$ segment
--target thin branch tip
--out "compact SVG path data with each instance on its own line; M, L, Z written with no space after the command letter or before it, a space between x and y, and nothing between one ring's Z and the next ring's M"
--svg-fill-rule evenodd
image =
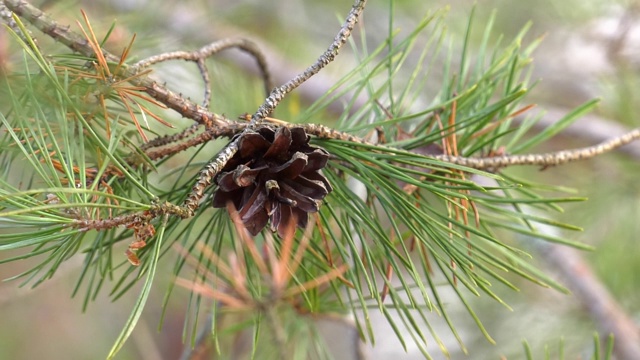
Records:
M365 8L366 0L358 0L349 13L339 32L335 37L334 40L324 53L311 65L302 72L281 86L273 89L262 105L258 109L254 114L251 121L252 125L259 123L272 114L275 109L288 93L292 91L316 74L335 59L343 45L345 44L350 36L352 31Z

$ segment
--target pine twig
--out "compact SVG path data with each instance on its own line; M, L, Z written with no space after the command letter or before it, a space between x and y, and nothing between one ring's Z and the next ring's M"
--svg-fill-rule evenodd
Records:
M605 287L598 279L589 266L575 249L543 241L536 241L535 244L544 259L554 267L559 274L563 277L569 288L583 305L604 335L614 334L614 350L617 358L627 360L636 359L640 351L640 329L624 311Z
M196 145L217 137L238 135L262 121L275 109L284 96L315 74L333 60L350 35L364 8L367 0L359 0L352 8L345 22L332 43L313 65L283 85L273 90L248 123L233 121L212 112L174 93L147 76L138 74L139 68L179 56L163 54L156 58L150 58L132 67L123 68L123 75L135 86L140 86L155 99L184 116L204 125L208 134L203 134L187 143L153 153L154 158L158 159L182 150L190 144ZM636 129L624 135L591 147L573 150L566 150L553 153L474 158L446 155L433 156L433 159L477 169L494 170L508 166L523 165L553 166L579 160L588 159L619 147L640 138L640 129ZM3 0L6 7L18 15L24 18L41 31L75 51L87 56L94 56L94 51L87 39L65 27L61 26L41 11L27 2L19 0ZM240 135L223 149L214 160L203 169L190 194L180 210L173 208L170 212L182 217L189 217L197 209L206 189L210 186L218 172L237 151ZM320 125L306 124L302 126L308 134L327 139L336 139L363 144L368 142L355 136ZM199 126L195 125L182 132L166 137L160 137L144 145L145 149L166 145L182 140L194 134ZM194 57L215 53L222 42L199 50ZM119 62L119 58L103 50L103 54L108 61ZM280 126L294 126L285 122L268 119L267 120ZM115 219L110 219L111 224L116 224Z
M149 149L145 151L146 156L152 161L159 160L164 158L186 150L198 145L211 141L214 137L211 132L207 131L199 134L182 142L163 148L159 149Z
M610 137L622 135L630 131L627 127L611 119L599 116L595 114L586 114L581 118L579 122L573 123L563 130L559 135L586 142L599 143L608 140ZM564 117L566 109L561 107L545 106L544 115L540 120L533 125L533 129L543 129L552 125ZM633 143L626 146L616 149L621 153L628 155L633 158L640 159L640 143ZM520 124L524 121L524 116L519 116L514 119Z
M123 66L121 76L128 79L132 85L143 88L145 92L156 100L177 112L183 116L202 124L211 123L216 126L223 127L233 122L223 116L215 114L187 99L171 91L148 76L139 74L136 68L127 67ZM17 15L25 19L31 24L48 36L75 51L85 56L90 57L95 55L93 49L86 38L79 34L70 30L69 26L62 26L42 11L25 0L3 0L6 7ZM102 53L107 61L119 64L120 58L102 49Z
M561 165L567 163L582 160L586 160L616 149L634 141L640 139L640 128L636 128L622 135L593 146L569 150L540 154L509 155L490 157L470 157L447 155L441 155L429 156L434 159L452 164L458 165L481 170L495 170L509 166L530 165L546 167ZM325 139L334 139L369 145L375 145L361 138L321 125L311 124L302 125L307 133ZM283 122L282 126L286 126Z
M218 154L216 158L205 166L201 171L196 182L193 186L191 192L182 206L192 215L199 206L199 201L203 198L205 190L211 185L215 177L231 158L238 150L238 144L241 136L237 136L226 146Z
M255 40L255 35L243 28L229 24L219 23L203 25L194 23L192 27L172 28L172 35L181 38L188 38L196 42L204 43L217 36L228 36L251 37ZM274 79L291 79L298 73L294 70L298 67L287 55L268 43L259 42L260 48L269 58L269 69ZM314 81L306 83L304 87L300 87L296 89L305 103L312 103L328 92L341 79L333 74L326 72L320 72L314 75ZM329 113L339 116L343 113L343 103L354 102L350 114L364 106L366 100L364 95L356 95L352 92L348 92L326 106ZM254 63L238 53L231 52L227 55L229 60L249 74L259 75L254 69ZM160 20L155 26L164 26L169 23ZM196 9L190 8L185 10L195 16ZM162 13L165 19L171 19L171 13ZM158 19L162 18L161 14Z
M231 138L245 130L249 127L249 123L232 123L225 127L209 127L199 134L195 135L200 126L199 124L195 124L181 132L176 134L159 137L144 144L141 148L149 159L154 160L159 160L166 157L218 138L225 137ZM158 150L152 150L159 147L165 147ZM288 123L289 127L296 125Z
M140 149L143 151L153 148L160 147L176 142L180 141L186 138L195 134L198 130L201 125L202 124L196 123L177 134L167 135L160 136L145 143L140 146Z
M18 26L15 20L12 16L11 12L4 4L0 2L0 17L7 25L11 29L27 44L31 43L26 40L28 35L30 37L34 40L33 42L37 47L37 42L35 38L31 35L30 31L28 34L23 34L21 30Z
M435 159L454 164L477 169L488 169L493 170L510 166L527 165L533 165L546 167L555 166L576 161L589 159L625 145L633 141L640 139L640 128L636 128L627 133L596 145L572 150L565 150L556 152L541 154L510 155L482 158L475 158L445 155L434 156Z
M205 92L202 107L209 108L211 97L211 85L209 75L204 61L208 58L224 50L235 48L242 50L252 56L255 60L259 68L263 81L265 92L268 96L273 86L273 81L267 65L266 57L255 43L247 39L241 38L235 39L223 39L207 45L195 51L190 52L184 51L174 51L151 56L132 65L132 68L140 70L155 64L171 60L183 60L196 62L205 83Z
M78 228L84 231L93 230L100 230L114 228L119 226L140 227L148 223L152 220L163 215L174 215L183 218L187 218L194 215L184 208L168 202L163 203L154 203L145 211L127 214L104 219L76 219L71 223L73 227Z
M327 65L333 61L338 54L341 48L346 42L350 35L364 9L366 4L366 0L358 0L348 15L341 29L335 37L333 42L323 54L310 66L301 73L278 88L274 89L252 117L252 124L256 124L271 114L285 96L314 75Z

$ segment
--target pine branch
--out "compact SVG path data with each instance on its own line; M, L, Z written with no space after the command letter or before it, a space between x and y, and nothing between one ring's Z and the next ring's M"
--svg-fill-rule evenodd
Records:
M234 134L246 128L219 115L212 113L172 92L146 76L139 76L139 69L161 61L177 58L192 58L198 61L226 47L233 46L239 46L238 43L226 43L222 42L202 49L192 54L182 52L176 53L162 54L143 61L132 67L124 67L123 74L133 85L143 87L153 98L178 112L183 116L207 125L213 122L209 127L220 127L225 134ZM319 71L334 59L340 48L344 45L364 8L366 1L362 0L354 5L342 28L329 48L316 62L301 74L273 91L253 117L250 126L254 125L258 119L262 119L275 108L284 96ZM95 52L86 39L66 28L61 26L43 12L25 1L6 0L6 6L18 15L25 18L43 32L72 49L86 56L93 56ZM198 206L197 202L201 199L205 191L219 171L233 155L237 149L237 143L231 142L217 158L203 170L199 179L193 187L192 192L185 204L188 213L192 213ZM153 145L182 138L194 130L190 127L186 132L178 134L172 137L155 140ZM119 58L105 50L101 50L106 59L113 62L120 62ZM323 129L320 135L326 135L330 133Z
M543 154L508 155L484 158L469 158L445 155L435 156L434 158L445 162L477 169L496 169L520 165L533 165L547 167L561 165L566 163L589 159L613 150L630 143L636 140L640 139L640 128L636 128L623 135L614 138L594 146L571 150L566 150Z
M626 134L592 147L544 154L510 155L482 158L474 158L446 155L433 156L434 160L477 169L486 169L490 170L519 165L554 166L575 161L589 159L617 148L640 138L640 129L635 129ZM244 130L247 126L211 112L172 92L146 76L140 76L131 80L133 85L144 87L146 92L162 103L175 110L185 117L190 118L200 123L209 123L218 128L215 132L220 136L232 136ZM367 1L359 1L352 9L339 33L327 51L311 66L301 74L273 91L252 117L252 126L257 119L263 120L279 103L285 95L319 71L333 59L350 34ZM25 1L5 0L7 7L19 15L24 17L40 30L74 50L91 57L93 52L86 39L59 25L45 14ZM366 140L320 125L310 124L305 126L306 132L320 138L345 140L365 144ZM144 66L163 60L163 54L159 58L153 57L139 64ZM134 76L137 72L137 66L125 69L125 75ZM103 50L106 59L117 62L119 58ZM194 58L204 55L201 49ZM278 122L279 125L293 126L283 122ZM175 138L182 138L179 133ZM186 131L192 131L192 127ZM189 53L179 53L184 55Z
M561 135L579 139L588 142L598 143L606 141L612 136L620 136L631 131L618 123L615 120L593 114L586 114L576 123L572 124L563 131ZM297 90L307 103L311 103L331 89L340 79L334 76L324 73L320 81L318 79ZM538 131L555 124L569 111L565 108L545 105L544 114L532 127ZM272 62L270 67L272 74L286 74L293 65L276 49L266 44L260 44L263 51L268 54L270 58L278 58L277 62ZM328 109L332 114L341 115L343 104L354 100L346 94L337 101L330 104ZM188 36L205 37L210 35L205 29L181 28L177 30L179 36ZM633 145L625 146L615 149L634 158L640 158L640 143L632 143ZM230 57L234 63L241 65L244 71L251 72L253 64L247 62L243 57L231 53ZM228 24L223 27L224 32L239 33L243 36L249 36L243 33L243 29ZM365 99L361 97L355 100L352 112L353 113L364 106ZM525 119L525 115L515 117L519 124ZM219 23L214 32L221 32ZM535 63L539 63L541 59L537 58Z
M201 124L212 122L214 126L219 126L223 127L231 122L223 116L215 114L171 91L148 76L139 76L136 68L123 67L121 77L130 79L132 85L141 87L152 97L180 114ZM17 15L25 19L42 32L76 52L88 57L93 57L95 54L88 40L84 37L73 31L67 26L62 26L38 8L23 0L3 0L6 7ZM120 58L102 49L103 54L107 61L116 63L120 62Z
M255 60L260 70L262 77L267 97L273 86L273 81L267 66L266 58L257 45L248 39L239 38L237 39L223 39L212 43L192 52L180 51L169 52L152 56L146 59L141 60L131 66L132 68L141 70L155 64L171 60L183 60L196 62L199 68L205 84L205 92L202 107L208 108L211 100L211 85L207 68L204 61L208 58L224 50L232 48L237 48L251 55Z
M199 206L199 202L202 198L206 189L212 184L214 178L238 150L238 143L241 137L237 137L222 149L218 154L215 160L211 161L200 173L198 177L197 182L193 185L192 190L187 199L184 201L184 206L191 216Z
M300 285L285 295L292 297L305 293L296 303L318 303L318 298L307 299L307 286L319 286L336 278L357 289L357 298L348 300L366 309L371 303L385 311L385 300L388 295L397 309L416 310L428 325L422 309L436 307L459 339L437 293L427 258L431 256L461 300L467 305L457 286L465 287L478 296L482 292L501 301L489 287L489 277L509 287L516 288L495 270L512 271L540 284L561 287L520 263L519 252L495 240L488 228L501 225L492 216L528 224L527 214L509 213L498 208L504 202L538 204L553 207L555 201L573 201L577 199L543 199L524 191L524 199L512 197L510 181L489 190L468 179L469 173L483 173L472 169L496 171L505 167L520 165L552 166L594 157L640 138L640 129L592 147L544 154L467 157L456 156L463 143L471 146L470 154L508 133L508 127L496 132L504 120L520 112L510 107L525 91L506 89L508 95L490 107L480 102L485 107L474 121L456 123L457 101L475 100L473 91L461 95L452 87L453 96L431 112L433 122L420 122L435 148L403 147L371 142L367 136L360 137L322 125L292 123L268 117L286 95L334 60L362 13L366 0L356 2L334 41L315 63L286 83L272 91L253 116L246 115L235 121L207 110L210 94L210 82L204 60L223 49L237 47L250 49L263 72L264 83L269 83L264 56L242 40L217 42L193 52L174 52L156 55L131 66L119 66L114 76L149 93L156 101L197 122L181 132L147 141L140 148L150 160L157 161L221 137L232 139L188 184L194 184L178 191L159 191L155 201L151 190L145 189L149 205L139 204L131 208L121 207L119 215L105 217L74 214L72 219L56 212L60 209L70 212L92 208L79 201L61 204L40 201L27 192L0 190L0 199L10 204L5 216L42 215L58 218L56 233L73 228L72 235L44 235L42 244L92 230L106 230L124 226L132 230L109 238L91 249L89 261L97 250L133 235L136 241L130 245L128 255L134 266L141 263L132 250L144 252L145 241L155 236L154 219L163 216L160 239L174 230L181 219L197 218L203 214L200 203L222 170L236 154L242 154L240 140L261 130L286 133L287 129L302 128L297 139L312 135L325 144L334 161L327 168L327 178L316 172L316 179L306 179L307 191L323 189L323 195L314 199L294 189L277 195L288 206L304 199L317 215L317 225L329 234L315 235L317 244L332 239L334 248L301 250L295 255L294 267L279 258L272 261L270 270L278 269L280 291L291 282ZM120 185L119 179L128 179L143 187L125 166L142 173L137 150L122 163L109 151L117 147L115 139L108 149L102 142L97 147L122 169L122 176L107 165L89 169L83 164L75 171L73 161L54 163L45 154L43 162L48 166L40 174L45 179L57 170L64 173L71 189L77 184L82 189L99 182ZM196 61L205 83L205 102L200 106L160 85L141 70L159 62L174 59ZM105 58L114 64L125 60L98 48L97 42L78 35L63 27L26 2L5 0L6 6L48 35L88 58ZM162 242L146 254L151 257L149 277L134 313L112 354L121 346L137 320L151 285ZM246 242L236 247L237 252L228 267L246 288L244 293L249 294L247 263L243 259ZM31 139L40 140L36 135L23 134L29 126L10 128L14 144L25 144L21 150L29 158ZM269 170L289 174L301 169L311 156L300 152L297 158ZM401 320L421 347L427 337L411 315L401 314ZM380 93L371 90L371 98L390 123L403 118L379 101ZM345 175L358 180L366 187L365 199L357 198L344 183ZM292 253L282 250L293 243L293 236L277 246L271 243L262 255L266 257ZM255 199L263 193L257 191L249 199L244 192L241 201L250 202L248 208L262 210L269 208ZM391 79L397 57L389 40L388 71ZM352 265L353 270L343 277L346 267L333 263L332 252ZM362 243L370 237L373 244L356 249L353 233L362 234ZM339 188L323 209L318 208L332 185ZM7 248L41 244L23 237ZM222 226L212 226L204 238L220 237ZM265 267L256 273L271 281L278 278ZM374 277L382 273L387 282L381 292ZM281 191L276 181L269 178L266 191ZM325 164L330 155L320 150L315 162ZM247 174L236 170L224 173L235 180ZM423 256L418 264L413 263L415 243ZM123 293L131 286L125 283L126 274L116 287ZM481 219L478 208L483 206L494 211ZM54 153L44 144L34 149L36 153ZM505 261L486 249L509 253ZM397 289L390 286L392 275L403 284ZM429 287L436 298L437 306L429 304ZM80 195L103 194L92 190L81 189ZM412 294L408 284L417 284L419 294ZM337 303L344 307L341 291L336 291ZM255 263L262 261L257 250L251 253ZM108 200L127 200L117 195L103 196ZM193 239L190 228L179 236ZM295 234L296 224L294 220L287 229ZM516 232L527 232L517 227L502 226ZM398 129L398 136L415 137ZM380 225L381 220L391 224L388 229ZM44 167L30 157L33 166ZM514 55L513 69L520 65ZM491 339L477 319L480 330ZM435 146L432 141L442 141L442 147ZM21 195L20 201L13 201L14 194ZM39 190L34 194L43 195L49 190ZM220 268L219 260L208 263ZM290 134L281 138L293 142ZM434 195L438 203L425 198ZM72 193L67 189L61 189L60 194ZM184 172L191 162L178 169ZM273 216L274 210L268 209L267 216ZM549 241L564 241L548 236ZM482 97L491 96L490 88ZM416 271L420 264L425 272ZM301 261L307 255L310 263ZM61 182L55 174L53 181Z
M26 37L20 30L15 20L12 16L12 13L5 5L3 1L0 5L0 16L10 29L11 29L17 34L18 34L25 43L28 43L27 36L30 38L33 38L32 34L29 32ZM37 45L36 41L33 43Z
M309 67L302 73L296 76L281 86L273 90L262 105L258 109L252 118L252 123L260 122L272 113L285 96L318 72L335 59L343 45L345 44L363 11L366 4L366 0L357 0L347 17L341 29L328 49Z
M585 262L576 250L536 240L535 245L548 263L550 263L562 277L576 297L587 310L589 314L598 325L602 334L613 334L615 339L614 350L619 359L634 360L640 352L640 329L624 311L593 272L589 264Z

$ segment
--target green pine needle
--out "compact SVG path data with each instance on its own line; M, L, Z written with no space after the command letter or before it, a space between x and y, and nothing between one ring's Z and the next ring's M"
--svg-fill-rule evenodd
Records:
M546 212L563 211L559 204L585 200L577 196L547 196L544 192L572 192L564 188L537 184L512 176L508 169L499 173L472 169L434 159L436 155L489 156L502 151L520 153L547 141L596 105L596 100L587 102L535 136L527 137L537 118L527 118L518 126L513 119L533 106L526 102L532 52L540 39L527 46L521 45L528 26L504 47L491 43L495 13L483 29L477 30L471 14L459 58L455 59L446 31L444 10L426 15L418 25L404 36L394 26L392 1L387 40L369 52L364 39L361 45L352 42L359 64L291 122L306 122L327 117L330 104L350 94L343 113L335 117L335 126L377 145L330 139L312 140L332 155L324 173L334 188L314 219L318 224L308 239L308 247L300 256L283 290L297 289L348 264L348 269L320 285L309 287L273 306L286 332L314 335L312 316L353 314L355 326L361 337L376 343L370 313L381 312L405 350L411 341L429 359L428 343L434 340L445 355L450 356L432 321L441 316L463 351L467 352L441 289L450 288L487 341L494 343L468 298L486 296L511 309L496 289L500 286L517 292L518 286L511 274L541 286L568 291L529 262L531 256L514 244L514 239L539 239L585 249L592 247L538 230L543 226L575 231L581 228L545 216ZM21 45L23 58L14 80L5 79L7 97L0 119L2 125L0 163L4 169L0 180L0 251L19 249L26 251L0 263L36 257L41 261L14 277L35 285L52 277L61 263L79 252L86 257L72 295L84 292L84 309L103 290L117 300L144 278L143 287L127 321L108 356L113 359L133 331L151 291L159 262L174 256L173 279L215 281L207 285L245 304L248 314L233 326L220 328L227 314L220 302L213 310L212 322L215 348L221 352L224 333L252 328L253 353L276 335L260 306L273 295L273 273L268 275L237 233L225 209L210 209L214 188L207 188L201 205L188 220L166 214L145 224L158 229L134 255L141 267L131 266L125 255L113 253L114 244L136 239L136 223L99 227L94 224L152 211L160 203L183 204L199 174L221 144L197 146L184 156L173 154L155 162L138 146L141 138L127 103L115 88L117 81L100 79L92 58L75 54L43 55L28 35L25 41L13 32L13 40ZM183 341L195 344L200 315L207 311L205 295L193 292L185 306ZM271 242L267 232L253 239L255 247L273 256L284 254L284 239ZM317 339L303 339L295 353L300 359L323 348ZM174 281L166 287L161 324L171 297L178 290ZM478 48L473 50L471 36L478 31L483 35ZM294 249L302 245L302 232L297 233ZM213 251L215 258L197 250L202 246ZM28 34L19 18L14 18L23 34ZM532 359L531 348L524 342L526 357ZM175 243L189 256L176 255ZM102 45L112 33L113 25L101 41Z

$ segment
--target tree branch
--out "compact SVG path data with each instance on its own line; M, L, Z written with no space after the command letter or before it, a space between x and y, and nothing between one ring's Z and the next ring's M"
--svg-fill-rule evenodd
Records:
M180 133L155 139L141 146L153 161L218 137L240 135L233 139L200 173L189 195L182 206L170 204L158 205L141 214L131 214L104 220L78 220L74 226L83 229L103 229L140 222L148 222L161 214L170 214L182 217L192 216L218 172L237 151L241 134L263 121L280 126L295 126L288 123L268 118L285 96L318 72L333 60L347 40L363 11L367 0L359 0L353 7L340 31L328 49L306 70L272 91L253 116L250 123L234 121L206 110L210 96L209 83L202 60L226 48L237 47L253 54L263 74L266 88L270 88L270 77L262 54L245 40L218 41L193 52L178 51L153 56L124 69L122 75L134 85L143 87L145 91L157 100L197 123ZM629 358L640 353L638 329L630 322L580 259L568 253L568 249L557 247L547 253L557 267L574 280L573 288L606 332L613 332L616 336L616 346L622 357ZM640 138L640 127L620 136L593 146L544 154L510 155L481 158L473 158L445 155L432 156L433 159L477 169L495 170L505 167L519 165L553 166L575 161L589 159L620 147ZM206 89L204 108L174 93L147 76L139 76L140 69L165 60L181 59L197 62L203 74ZM93 56L94 52L87 39L58 24L41 11L24 1L4 0L6 7L27 20L41 31L75 51L87 56ZM368 144L363 139L322 125L304 124L304 128L307 133L323 139L336 139L362 144ZM118 62L119 58L103 50L104 55L109 61ZM186 140L182 143L163 149L152 151L150 149ZM205 131L193 138L200 126L205 124ZM4 9L0 8L5 19Z
M211 93L211 89L209 77L204 60L222 51L232 48L237 48L251 55L256 61L262 77L266 95L268 96L273 86L273 81L270 73L268 69L266 58L257 45L251 41L243 38L235 39L224 39L216 41L192 52L180 51L169 52L155 55L137 62L131 67L139 70L161 62L172 60L183 60L196 62L199 68L205 84L205 92L204 96L203 107L208 108L210 103Z
M630 360L637 359L640 352L640 329L623 310L592 271L590 267L574 249L543 241L535 241L536 247L546 261L553 266L562 277L576 297L587 310L600 329L603 334L607 335L611 333L614 337L614 350L619 359Z
M618 148L638 139L640 139L640 128L637 128L627 133L596 145L572 150L565 150L556 152L541 154L510 155L482 158L471 158L456 156L444 155L434 156L435 159L467 167L478 169L495 169L512 166L523 165L534 165L546 167L559 165L576 161L589 159Z
M142 87L144 91L158 101L166 105L183 116L202 124L211 122L216 126L224 127L232 122L223 116L215 114L171 91L148 76L138 75L137 68L123 67L121 77L128 78L131 85ZM26 1L18 0L3 0L6 7L17 15L25 19L42 32L76 52L89 57L94 56L94 52L87 39L75 32L71 31L69 27L60 25L41 10ZM107 61L118 63L120 58L103 49L103 54Z
M292 91L334 60L341 48L346 42L359 18L363 11L366 4L366 0L358 0L348 15L342 27L327 50L317 59L315 63L289 81L278 88L274 89L252 117L252 123L256 123L262 121L265 117L269 116L287 94Z
M619 147L640 138L640 129L635 129L626 134L595 146L544 154L512 155L482 158L473 158L445 155L434 156L434 159L472 168L492 170L505 167L519 165L554 166L574 161L588 159ZM214 126L222 128L219 134L226 136L235 134L247 127L217 114L212 113L158 84L146 75L131 79L131 84L144 87L146 92L157 100L178 112L185 117L190 118L200 123L212 122ZM316 73L332 60L348 37L364 8L366 0L360 0L352 9L343 26L331 45L317 61L305 71L272 92L265 102L253 116L251 125L254 125L256 120L261 120L278 105L283 96ZM40 30L74 50L91 57L93 52L86 39L64 27L59 25L45 14L25 1L15 0L4 0L7 7L30 22ZM322 126L309 124L306 129L309 134L324 138L334 138L361 143L367 142L354 136ZM111 61L120 61L117 57L103 50L105 57ZM127 75L135 75L137 67L125 69Z

